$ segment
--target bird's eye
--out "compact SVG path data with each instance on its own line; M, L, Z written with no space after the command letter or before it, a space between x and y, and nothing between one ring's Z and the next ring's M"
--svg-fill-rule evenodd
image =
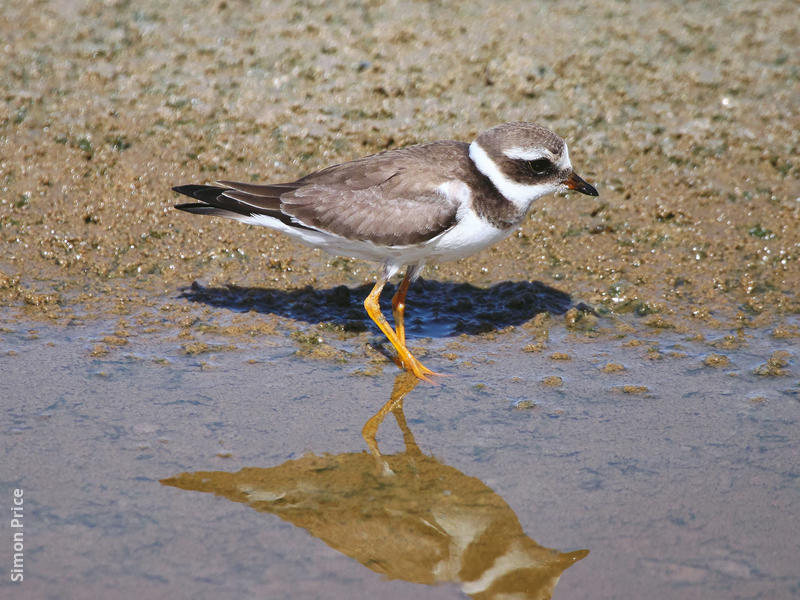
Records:
M551 170L552 164L547 158L541 158L527 162L530 169L534 174L539 175L543 175L547 173Z

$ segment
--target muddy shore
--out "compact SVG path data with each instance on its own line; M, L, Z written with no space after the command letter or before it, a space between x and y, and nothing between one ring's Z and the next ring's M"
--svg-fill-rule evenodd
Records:
M137 314L171 329L204 308L179 297L193 283L284 291L359 286L374 280L374 265L312 251L268 230L174 212L171 185L219 179L291 180L309 171L390 147L442 138L469 140L478 132L505 120L537 120L566 137L575 168L601 191L598 199L566 195L541 199L517 233L493 249L460 262L430 266L423 276L441 282L465 282L485 288L500 282L538 282L607 313L634 315L625 320L638 329L773 326L800 310L800 109L798 48L797 7L793 2L727 3L725 8L670 2L640 6L617 3L453 6L436 3L271 3L267 5L225 1L162 6L153 2L38 2L36 11L14 2L3 6L0 119L0 295L4 320L26 317L66 323L75 318Z

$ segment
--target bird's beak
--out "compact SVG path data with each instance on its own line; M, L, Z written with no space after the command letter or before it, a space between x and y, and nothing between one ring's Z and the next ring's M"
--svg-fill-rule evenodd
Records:
M564 183L569 189L577 191L590 196L599 196L599 194L595 187L584 180L573 171L564 182Z

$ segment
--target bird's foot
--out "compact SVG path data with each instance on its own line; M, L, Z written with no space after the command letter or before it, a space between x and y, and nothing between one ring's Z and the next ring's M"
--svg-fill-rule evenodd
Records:
M426 367L406 349L403 353L395 359L395 363L400 367L411 373L421 380L435 385L437 382L431 377L444 377L447 375L436 372Z

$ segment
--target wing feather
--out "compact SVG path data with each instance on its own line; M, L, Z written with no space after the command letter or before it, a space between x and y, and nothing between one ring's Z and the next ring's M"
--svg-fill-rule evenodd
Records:
M285 193L296 189L302 185L297 182L290 183L270 184L253 184L224 180L219 180L216 183L227 188L257 196L263 197L278 198Z
M423 242L441 234L455 224L460 201L441 192L440 185L461 177L473 168L468 156L468 145L456 142L437 142L393 150L324 169L298 180L300 187L281 196L282 211L306 226L325 231L350 239L367 240L384 245L405 245Z

